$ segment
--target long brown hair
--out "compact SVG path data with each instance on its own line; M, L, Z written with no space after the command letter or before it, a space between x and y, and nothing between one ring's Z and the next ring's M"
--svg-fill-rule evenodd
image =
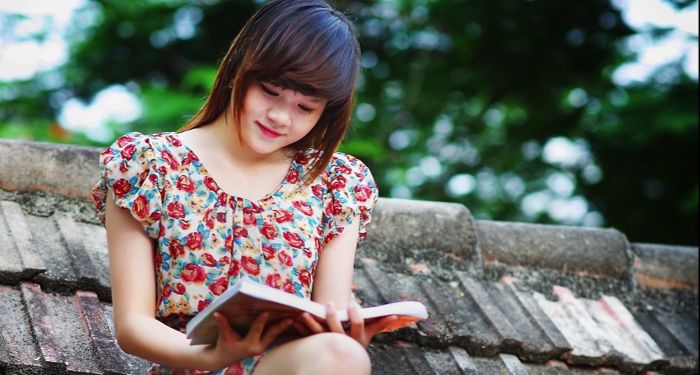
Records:
M179 132L195 128L212 122L226 111L227 107L231 102L234 121L240 136L239 121L246 91L255 80L265 81L312 96L323 97L329 101L315 127L303 138L288 146L287 150L296 154L311 148L321 151L312 161L311 173L303 177L306 183L310 182L323 172L344 137L352 115L354 92L359 73L359 59L360 51L356 33L350 21L340 12L335 10L322 0L273 0L261 7L247 22L234 40L221 63L212 89L204 105Z

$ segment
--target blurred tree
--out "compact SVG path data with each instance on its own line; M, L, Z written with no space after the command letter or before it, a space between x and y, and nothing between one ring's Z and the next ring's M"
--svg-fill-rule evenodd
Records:
M337 0L338 7L347 10L361 37L363 72L352 131L342 149L368 162L385 196L462 202L479 218L565 224L611 226L625 232L632 241L697 244L697 136L697 83L684 75L680 66L667 66L646 83L625 87L614 84L611 76L616 67L635 56L619 47L632 32L610 0L577 2L496 0L490 1L431 0L358 1ZM180 0L127 2L114 0L93 0L78 16L93 26L74 30L70 61L61 72L65 83L59 88L42 88L29 82L13 84L17 92L0 111L0 125L0 136L24 134L20 124L40 124L45 131L30 135L42 139L91 142L55 131L56 112L67 99L76 96L87 100L109 84L124 84L140 96L144 115L127 126L114 125L116 133L134 128L144 132L177 129L203 103L216 71L216 65L238 30L261 1ZM692 1L671 1L676 7L687 7Z

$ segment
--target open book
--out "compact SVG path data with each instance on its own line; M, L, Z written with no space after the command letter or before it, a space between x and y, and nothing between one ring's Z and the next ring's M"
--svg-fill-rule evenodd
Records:
M266 311L271 314L267 324L290 317L296 319L303 312L307 312L321 319L325 319L325 308L322 304L296 296L249 279L244 279L236 284L231 286L188 323L186 329L186 335L191 341L191 345L204 344L214 344L218 336L218 326L214 317L214 312L219 311L227 317L232 327L241 335L245 335L250 325L259 314ZM391 315L397 315L398 319L385 328L383 332L395 330L427 317L427 311L423 303L412 301L404 301L360 309L366 325L374 320ZM276 343L287 341L301 336L293 325L280 335ZM347 310L339 310L337 314L341 322L348 321Z

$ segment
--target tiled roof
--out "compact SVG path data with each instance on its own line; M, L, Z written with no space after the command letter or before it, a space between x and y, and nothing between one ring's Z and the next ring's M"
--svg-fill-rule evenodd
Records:
M420 300L427 306L431 317L411 328L379 336L370 349L375 374L657 374L698 374L698 249L693 247L630 243L624 234L614 229L596 229L475 220L467 208L457 204L379 199L369 237L359 248L354 281L356 297L366 306L402 299ZM149 364L120 350L114 339L104 230L92 213L87 193L97 174L97 149L0 140L0 373L119 374L143 373Z

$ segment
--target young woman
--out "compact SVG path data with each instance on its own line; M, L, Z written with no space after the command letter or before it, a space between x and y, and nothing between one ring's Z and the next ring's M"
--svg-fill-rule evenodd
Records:
M335 151L348 128L358 73L359 46L353 28L345 16L320 0L273 0L262 7L244 26L221 63L212 91L202 109L180 131L145 135L133 132L121 137L101 154L101 179L93 191L97 212L106 224L116 333L119 344L127 352L156 363L150 373L171 374L177 373L282 374L370 374L370 363L366 348L373 335L397 317L389 317L365 327L355 304L350 303L354 257L357 242L364 237L378 192L370 171L359 159ZM216 345L191 347L183 332L186 323L222 292L241 278L248 278L327 305L328 318L324 325L305 314L297 320L273 321L266 313L259 316L245 337L235 333L223 316L217 316L220 332ZM313 334L276 347L268 347L274 338L292 325ZM336 309L347 309L352 322L346 331L336 317Z

